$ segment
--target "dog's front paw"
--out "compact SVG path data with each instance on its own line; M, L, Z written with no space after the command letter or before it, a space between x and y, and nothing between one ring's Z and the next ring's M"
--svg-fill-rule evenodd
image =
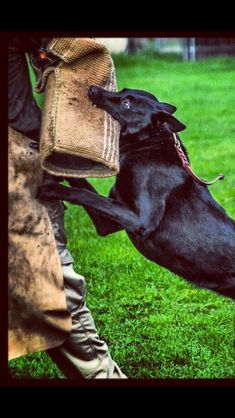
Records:
M43 185L39 186L38 191L36 195L36 198L42 200L54 200L58 198L55 195L55 190L52 185L53 184L41 184Z

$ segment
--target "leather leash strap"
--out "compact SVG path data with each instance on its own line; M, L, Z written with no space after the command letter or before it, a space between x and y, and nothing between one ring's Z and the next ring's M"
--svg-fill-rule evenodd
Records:
M200 178L193 172L191 168L188 160L182 148L181 149L181 144L177 137L175 133L173 133L174 139L174 145L180 159L183 165L183 166L190 175L200 184L206 186L212 185L214 183L219 180L221 180L224 178L224 174L222 173L217 176L214 180L210 181L206 181Z

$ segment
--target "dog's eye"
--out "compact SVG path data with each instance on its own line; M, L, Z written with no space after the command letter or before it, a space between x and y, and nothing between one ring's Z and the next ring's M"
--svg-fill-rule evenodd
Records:
M127 99L123 99L122 101L122 105L125 109L129 109L130 107L130 101Z

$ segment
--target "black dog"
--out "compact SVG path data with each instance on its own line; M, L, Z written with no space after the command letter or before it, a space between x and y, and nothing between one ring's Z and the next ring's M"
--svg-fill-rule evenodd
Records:
M223 208L215 201L206 187L206 183L195 176L191 171L184 147L175 133L182 130L186 127L171 114L176 110L175 106L160 102L152 95L142 91L125 89L118 93L109 92L92 85L89 94L92 102L112 115L121 124L120 147L120 170L115 183L108 197L100 196L86 180L69 180L70 185L76 187L67 187L54 182L41 186L38 197L45 199L60 199L84 206L91 217L99 234L104 236L124 228L136 248L147 258L165 267L200 287L209 289L231 298L235 298L235 222L228 216Z

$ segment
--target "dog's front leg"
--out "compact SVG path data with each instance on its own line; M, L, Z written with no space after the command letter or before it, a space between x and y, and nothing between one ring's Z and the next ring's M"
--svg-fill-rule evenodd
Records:
M108 235L122 230L123 228L121 225L105 216L102 215L95 210L85 205L83 205L84 208L90 217L95 227L98 234L102 236L106 236ZM79 179L75 178L67 178L65 179L69 182L70 186L78 188L83 188L91 191L98 195L98 193L96 190L86 179L82 178ZM114 198L115 198L112 189L110 193L109 192L109 197Z
M121 203L111 198L105 197L86 189L80 188L66 187L56 182L53 184L51 183L40 186L37 197L46 200L64 200L77 205L81 205L94 210L96 213L106 217L117 224L122 226L128 233L136 233L141 227L138 216L133 211L126 207Z

